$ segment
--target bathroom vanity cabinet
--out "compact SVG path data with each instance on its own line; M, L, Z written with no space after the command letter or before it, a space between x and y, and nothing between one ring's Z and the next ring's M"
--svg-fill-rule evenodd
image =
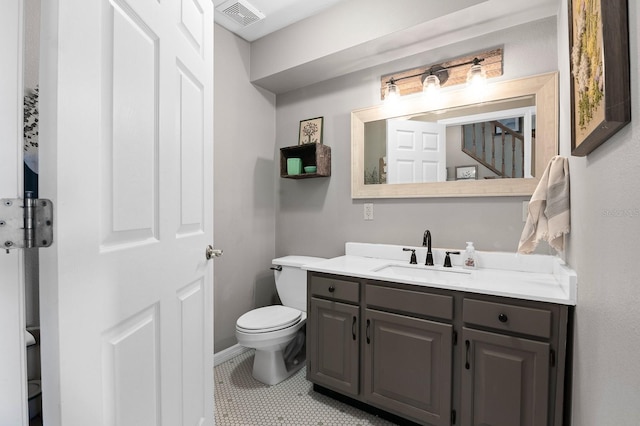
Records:
M353 402L364 404L423 425L456 425L529 426L562 425L567 336L571 308L565 305L517 299L384 281L308 272L307 364L307 378L318 387L346 396Z
M359 395L359 383L360 313L359 303L360 299L360 287L359 280L350 281L340 278L315 275L308 285L307 332L307 378L315 383L326 386L343 394L355 397Z
M453 296L395 288L364 282L364 357L363 376L364 388L362 393L365 401L383 409L434 425L448 425L451 409L453 334Z
M462 373L461 414L462 425L475 425L480 424L503 425L529 424L534 425L561 424L566 351L568 307L541 303L526 304L503 301L496 302L493 298L479 299L473 295L463 298L463 320L462 337L464 356Z

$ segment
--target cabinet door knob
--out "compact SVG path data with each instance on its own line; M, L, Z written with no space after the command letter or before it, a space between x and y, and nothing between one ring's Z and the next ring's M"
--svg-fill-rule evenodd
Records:
M331 294L332 293L335 291L335 287L333 285L329 287L328 290Z
M498 316L499 321L503 323L506 323L508 320L508 318L506 314L502 313L501 312Z

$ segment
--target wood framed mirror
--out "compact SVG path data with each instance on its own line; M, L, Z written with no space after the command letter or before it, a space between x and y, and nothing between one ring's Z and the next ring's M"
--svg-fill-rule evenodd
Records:
M480 99L465 87L440 93L437 97L430 100L420 95L408 96L392 107L382 105L356 110L351 113L352 199L370 198L470 197L489 196L527 196L533 193L548 163L558 152L558 73L554 72L535 76L488 84ZM424 175L438 176L429 181L420 180L407 183L401 179L388 179L390 183L386 182L386 177L378 179L365 179L366 175L372 175L370 143L367 139L375 126L387 128L390 120L421 121L428 117L439 117L436 121L444 125L463 125L473 117L491 117L484 129L489 139L504 140L503 134L510 130L501 124L510 122L498 119L502 111L528 111L533 111L534 118L524 127L521 120L514 133L531 135L528 151L523 144L523 158L527 158L521 172L508 177L495 173L491 176L475 176L471 179L455 179L455 170L460 164L451 165L442 163L438 166L414 164L413 169L425 168ZM387 155L372 154L379 163L377 175L381 176L389 171L386 165ZM458 148L465 143L458 138L454 141L446 140L447 147L454 143ZM423 139L411 143L429 145ZM468 165L474 166L474 160L468 159ZM450 169L443 173L442 167Z

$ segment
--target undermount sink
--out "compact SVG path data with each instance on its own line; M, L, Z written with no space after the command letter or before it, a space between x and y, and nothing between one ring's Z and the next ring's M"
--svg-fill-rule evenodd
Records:
M373 271L388 276L393 276L404 277L414 279L434 280L443 281L465 281L470 279L471 275L471 271L463 270L455 268L427 267L416 265L407 265L391 264L376 269Z

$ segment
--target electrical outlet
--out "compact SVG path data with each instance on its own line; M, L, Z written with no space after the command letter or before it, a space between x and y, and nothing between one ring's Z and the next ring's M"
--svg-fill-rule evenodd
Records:
M528 208L529 202L525 201L524 200L522 207L522 221L525 222L527 221L528 213Z
M364 220L373 220L374 216L373 215L373 203L364 203Z

